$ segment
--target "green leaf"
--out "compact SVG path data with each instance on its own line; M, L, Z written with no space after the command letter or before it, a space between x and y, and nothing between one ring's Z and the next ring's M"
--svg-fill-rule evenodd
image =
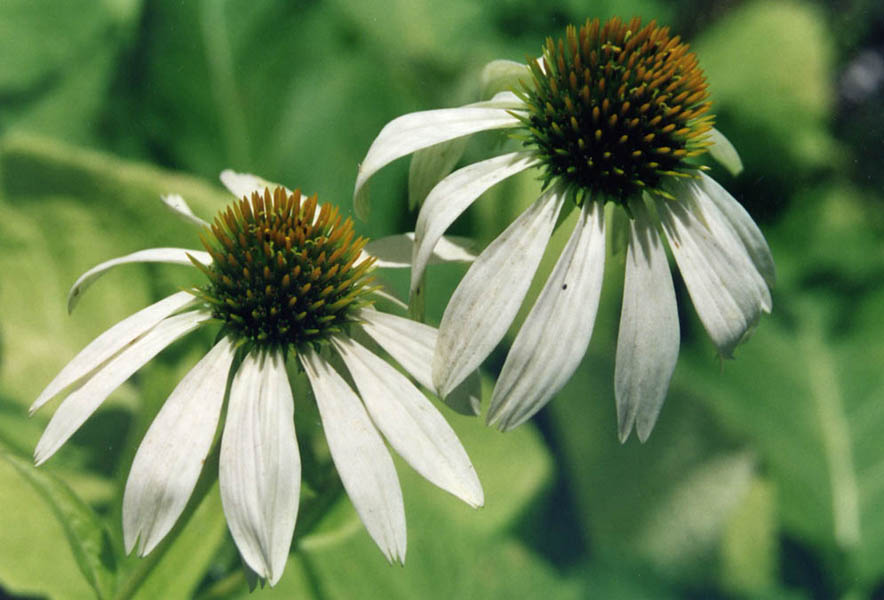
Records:
M29 462L0 450L3 460L0 464L0 521L4 537L1 552L0 582L11 591L29 594L45 594L53 598L109 598L114 582L115 565L107 531L94 512L63 483L44 469L37 470ZM62 538L67 539L68 545L58 544Z
M709 80L711 98L715 104L714 111L722 115L727 123L720 129L735 143L751 172L756 170L782 176L783 159L790 160L803 167L820 165L832 157L834 146L827 130L834 99L830 83L832 79L833 45L823 10L810 3L789 0L781 2L756 1L744 4L730 12L701 35L693 47Z
M132 32L140 9L138 0L116 0L112 2L97 0L81 0L61 3L52 10L26 0L7 0L0 7L0 55L6 57L0 68L0 94L4 99L4 110L0 117L0 128L12 127L64 136L68 139L88 140L95 137L94 127L104 102L104 94L111 81L118 53Z

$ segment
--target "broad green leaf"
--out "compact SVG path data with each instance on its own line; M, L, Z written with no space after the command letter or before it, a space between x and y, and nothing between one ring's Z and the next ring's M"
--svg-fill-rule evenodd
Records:
M105 100L104 94L110 85L119 52L133 32L140 8L139 0L117 0L110 2L95 0L82 0L60 3L51 10L42 5L24 0L9 0L0 5L0 54L6 58L0 66L0 94L4 99L4 110L0 117L0 129L13 128L63 135L68 139L88 140L96 137L95 124Z
M810 3L797 1L767 2L755 0L732 10L695 40L694 49L709 80L710 97L715 104L713 111L722 113L733 131L723 125L721 129L734 143L750 170L766 172L782 168L784 157L803 167L820 165L832 156L833 143L827 132L827 121L833 107L832 80L833 47L832 35L827 31L824 10Z
M709 409L715 411L728 429L749 437L777 486L779 511L785 530L825 550L831 566L841 564L836 555L849 556L849 568L860 583L871 583L884 572L884 520L879 509L884 499L884 490L878 474L883 457L878 436L884 425L884 412L881 401L884 384L879 358L884 355L884 333L880 308L884 295L879 292L860 307L864 327L850 330L850 335L844 335L832 306L812 297L789 298L776 317L762 323L735 363L727 365L723 376L717 376L695 357L678 381L692 388L698 399L707 399Z
M83 600L96 598L95 592L81 571L71 547L65 540L68 534L64 526L72 527L73 523L61 522L44 495L3 455L0 466L0 520L3 542L0 546L0 586L9 593L33 596L37 595L60 600ZM101 529L87 535L100 539ZM88 519L77 523L78 529L87 523Z
M45 470L36 469L31 463L7 453L2 453L3 459L17 471L24 480L31 484L49 506L62 528L73 555L82 574L91 586L99 599L110 598L113 587L116 567L109 536L103 525L97 516L68 486Z

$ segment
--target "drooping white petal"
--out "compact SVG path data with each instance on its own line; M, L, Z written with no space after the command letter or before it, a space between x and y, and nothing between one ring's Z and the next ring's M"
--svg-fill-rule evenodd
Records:
M657 209L669 244L701 321L721 354L726 357L732 356L733 350L753 328L759 319L763 301L753 277L737 267L732 259L716 240L708 228L679 202L656 198Z
M734 176L738 175L743 169L743 165L739 155L735 148L727 138L717 128L712 128L708 133L708 139L713 143L709 148L710 156L718 162Z
M436 389L445 398L470 372L475 371L502 338L515 317L541 259L566 195L555 185L545 192L480 254L454 292L442 318L433 364L433 381Z
M667 257L658 233L651 221L644 202L638 201L631 204L632 216L629 227L629 242L626 259L625 280L616 355L615 388L619 435L621 442L626 442L634 423L640 440L645 441L653 428L667 393L671 377L677 361L680 339L676 299Z
M205 321L211 318L211 313L199 310L195 310L166 318L110 360L87 381L62 401L46 428L36 447L34 457L37 465L42 464L72 435L112 392L158 353L177 339L196 328Z
M606 247L603 203L589 200L583 206L574 230L553 271L521 328L509 352L494 390L487 421L503 430L510 430L527 420L545 405L566 383L582 360L591 338L603 280Z
M752 261L770 288L774 287L776 278L774 262L768 245L761 231L743 206L725 189L708 175L700 173L700 186L712 201L725 216L736 233L742 241Z
M746 246L729 219L709 196L705 188L695 179L684 181L678 181L671 188L679 201L699 218L739 272L754 285L761 300L761 308L768 313L772 310L772 300L769 287L750 256Z
M164 404L148 430L138 449L131 468L124 493L122 513L124 541L127 555L138 541L138 556L144 556L151 552L172 528L187 504L209 452L216 432L226 388L228 374L234 355L234 347L229 338L224 337L179 383Z
M204 265L211 264L212 260L208 252L178 248L153 248L135 252L130 254L103 262L87 271L76 280L69 292L67 302L68 312L72 312L79 300L88 288L100 277L114 267L125 264L147 262L154 262L193 266L188 255Z
M390 562L404 562L406 551L406 527L403 500L397 475L391 457L359 398L328 362L312 349L299 354L314 393L331 455L345 489L369 534Z
M481 485L470 460L455 433L442 416L422 393L403 375L383 360L353 340L338 337L333 339L334 345L343 359L357 387L371 418L392 446L414 469L428 480L474 507L482 506L484 500Z
M373 142L359 168L354 193L354 210L359 218L366 219L369 211L364 186L368 179L376 172L391 162L418 150L481 131L519 126L520 121L509 112L519 105L508 108L497 106L489 107L478 104L457 108L425 111L407 114L393 120L384 127Z
M250 198L253 192L263 193L268 188L272 191L278 187L284 188L289 195L292 191L280 184L272 182L255 175L246 173L241 173L228 169L224 169L220 175L220 179L223 184L232 194L238 198Z
M477 198L494 185L507 178L537 164L537 160L533 152L516 152L496 157L467 166L453 173L440 182L429 194L419 214L415 230L416 242L412 259L411 286L412 294L417 289L432 253L443 233Z
M375 266L379 268L404 268L411 267L415 236L415 232L408 232L403 234L392 235L372 240L365 245L364 252L368 255L376 258ZM472 262L477 257L473 251L474 241L469 238L458 236L446 236L439 240L429 259L429 264L436 264L452 262Z
M413 154L409 168L408 197L409 210L413 210L421 205L431 190L446 176L450 173L463 154L469 140L470 136L463 137L439 143L429 147L418 150Z
M301 467L294 426L294 402L282 354L274 352L259 356L253 351L243 360L232 383L219 460L219 481L223 508L231 534L245 562L260 576L274 585L282 575L289 552L297 515L300 490Z
M438 330L422 323L373 309L361 309L360 314L363 329L413 377L422 385L433 390L431 367L438 334ZM474 372L464 382L443 399L454 410L462 414L477 415L480 409L481 387L478 372Z
M171 314L195 302L194 296L187 292L178 292L129 316L104 332L92 341L71 360L46 387L30 407L31 415L65 388L77 382L97 368L119 351Z
M168 209L185 222L201 227L207 227L210 225L207 222L197 216L183 198L183 197L177 194L170 194L160 197Z

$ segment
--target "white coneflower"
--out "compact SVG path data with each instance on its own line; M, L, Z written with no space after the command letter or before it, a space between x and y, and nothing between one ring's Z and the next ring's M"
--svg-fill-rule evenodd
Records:
M590 340L599 300L605 257L605 203L627 215L629 241L615 373L615 388L620 438L625 441L634 425L642 441L650 434L662 405L677 358L680 339L674 290L662 238L667 240L702 323L723 356L728 357L770 305L775 266L761 232L741 205L694 161L708 149L729 168L740 162L727 140L712 128L705 78L693 52L666 28L613 18L604 24L589 20L579 30L569 27L563 40L548 39L541 58L524 65L496 61L489 71L498 85L507 79L521 84L486 101L462 107L409 114L391 121L378 135L361 166L354 196L358 215L366 212L364 185L374 172L398 157L417 151L412 168L412 188L426 188L450 170L462 150L465 136L484 130L509 129L527 148L470 165L443 178L426 197L417 220L411 291L416 291L432 249L444 231L481 194L505 178L534 167L543 169L544 193L480 254L454 293L443 316L433 366L433 379L439 394L447 394L488 356L505 334L518 311L564 205L571 202L581 211L570 239L512 345L494 390L488 420L503 429L514 428L535 413L559 391L579 364Z
M483 505L483 493L472 464L450 425L406 376L350 336L358 329L369 335L421 383L430 385L430 361L436 341L436 329L372 308L371 274L376 260L363 252L366 239L355 237L351 219L342 219L334 207L280 187L266 189L258 178L226 172L221 177L241 199L222 212L203 231L204 252L174 248L150 249L104 263L85 273L74 285L69 298L70 307L93 281L110 268L123 263L153 261L195 265L209 278L203 286L174 294L130 316L99 336L74 358L39 396L30 410L35 411L65 389L72 389L53 415L34 453L37 464L45 463L121 383L176 339L202 326L221 325L217 343L178 384L147 431L134 459L123 498L123 532L127 553L137 546L142 557L154 549L175 524L191 495L214 438L231 377L219 462L220 495L230 531L246 564L273 585L282 574L290 548L299 504L301 469L293 417L295 406L285 362L296 361L307 374L316 400L331 455L343 485L369 533L390 561L405 561L406 531L402 495L393 462L381 436L424 477L473 506ZM190 222L202 223L176 195L166 199L167 204ZM333 352L341 358L358 390L358 395L328 361Z

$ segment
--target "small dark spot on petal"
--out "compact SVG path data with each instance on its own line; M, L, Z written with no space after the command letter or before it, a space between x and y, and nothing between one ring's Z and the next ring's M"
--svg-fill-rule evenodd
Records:
M562 285L562 290L568 289L567 288L567 283L566 283Z

